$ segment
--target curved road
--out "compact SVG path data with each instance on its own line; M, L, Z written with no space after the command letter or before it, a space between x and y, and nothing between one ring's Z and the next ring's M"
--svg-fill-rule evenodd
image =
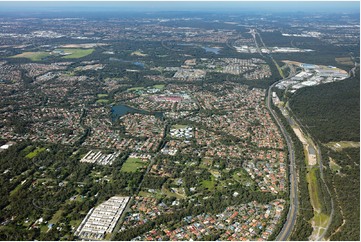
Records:
M298 207L298 194L297 187L298 189L297 180L297 174L295 166L295 157L293 144L291 139L280 120L275 112L271 107L272 89L275 85L284 80L279 80L281 81L276 82L269 87L268 92L267 103L267 107L279 126L284 137L287 143L289 153L290 167L289 171L290 187L290 206L286 221L281 231L275 240L280 241L286 241L290 236L294 226L296 222Z

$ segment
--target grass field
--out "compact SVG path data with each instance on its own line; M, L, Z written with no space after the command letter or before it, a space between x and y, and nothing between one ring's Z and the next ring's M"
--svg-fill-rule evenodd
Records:
M282 78L284 78L284 74L282 70L278 64L274 59L273 61L276 66L279 73Z
M57 223L60 219L62 215L63 211L62 209L59 209L53 216L49 222L49 224L53 224Z
M240 170L237 170L233 173L232 178L236 181L242 184L243 185L249 184L253 184L254 182L254 181L245 170L241 169L238 169Z
M342 149L349 148L359 148L360 146L360 142L346 141L341 141L337 142L330 142L326 144L326 146L336 151L341 151Z
M79 226L82 220L78 219L80 220L71 220L69 223L70 225L75 227L76 228Z
M36 149L25 156L25 157L30 159L35 157L36 156L40 153L46 150L44 149L46 148L36 148Z
M27 154L31 152L34 148L32 145L30 145L28 146L21 151L22 152L24 153L22 154Z
M157 84L159 85L154 85L153 88L160 89L164 89L165 85L163 84Z
M202 187L207 188L209 190L213 190L215 186L215 180L214 176L211 176L211 180L203 180L202 183Z
M135 91L144 90L144 87L135 87L127 89L127 91Z
M145 197L153 197L153 194L148 192L142 191L140 191L138 195L138 196Z
M313 220L315 224L315 226L319 226L324 227L326 226L329 219L329 216L323 213L318 213L313 219Z
M335 172L339 171L341 168L341 166L336 163L335 160L330 157L329 158L330 162L329 165L331 170Z
M23 52L23 53L13 56L10 57L13 58L25 58L29 59L33 61L40 61L44 58L51 55L50 54L49 52Z
M165 196L172 197L170 196L163 191L163 189L161 190L157 189L156 188L154 193L152 193L145 191L140 191L138 194L138 196L145 197L154 197L158 199L160 199ZM167 190L168 193L172 193L171 192ZM177 195L175 193L175 195L173 197Z
M188 127L188 125L180 125L176 124L178 125L173 125L172 124L171 129L183 129Z
M122 172L135 172L140 168L145 166L146 164L146 162L145 162L140 159L136 158L128 158L124 164L123 165L121 169Z
M324 232L330 218L329 216L323 213L318 213L312 218L312 222L314 230L310 239L313 240L317 238Z
M316 211L320 211L321 209L321 204L319 198L318 187L316 177L316 173L318 169L319 168L311 168L307 174L307 179L311 202L313 206Z
M70 48L68 49L56 49L59 51L63 51L65 53L69 53L71 54L61 57L65 59L80 58L84 57L92 53L93 53L94 49L82 49L74 48Z
M105 104L109 103L109 100L107 99L99 99L95 102L98 103L105 103Z
M167 196L168 197L175 197L179 199L184 199L185 197L185 195L184 195L170 191L171 190L166 189L163 187L161 191L162 193L163 194Z
M103 98L108 97L108 94L97 94L98 99L99 98Z

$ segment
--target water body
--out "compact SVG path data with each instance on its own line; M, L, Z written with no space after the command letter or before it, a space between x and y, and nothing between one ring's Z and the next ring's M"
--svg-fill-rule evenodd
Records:
M308 152L312 155L316 155L316 151L313 146L309 145L308 148Z
M133 62L133 64L142 68L146 67L145 66L145 64L140 62Z
M211 52L215 54L219 54L220 48L218 47L208 47L202 46L203 49L207 52Z
M162 118L163 116L163 112L150 112L133 108L126 105L121 104L119 105L111 106L111 116L113 121L129 113L136 113L145 114L149 115L149 114L153 115L158 118Z
M126 63L132 63L132 64L142 68L146 67L145 66L145 64L141 62L136 62L120 59L111 57L111 58L108 59L111 61L116 61Z
M177 45L182 46L195 46L195 44L193 43L177 43Z

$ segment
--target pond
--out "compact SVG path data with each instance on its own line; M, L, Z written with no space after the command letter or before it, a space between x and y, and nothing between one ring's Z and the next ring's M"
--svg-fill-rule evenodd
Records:
M129 113L136 113L145 114L149 114L153 115L158 118L162 118L163 116L163 112L150 112L133 108L126 105L121 104L119 105L111 106L111 116L113 121Z
M211 52L215 54L219 54L220 48L218 47L206 47L202 46L203 49L207 52Z
M145 66L145 64L140 62L133 62L133 64L142 68L146 67Z
M145 66L145 64L141 62L136 61L136 62L125 60L112 57L108 59L111 61L114 61L126 63L130 63L139 67L144 68Z

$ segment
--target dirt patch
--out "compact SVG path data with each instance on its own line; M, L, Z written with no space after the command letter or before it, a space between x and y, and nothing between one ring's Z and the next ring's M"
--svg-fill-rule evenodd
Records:
M294 131L297 136L304 145L307 145L307 141L299 128L293 128Z

